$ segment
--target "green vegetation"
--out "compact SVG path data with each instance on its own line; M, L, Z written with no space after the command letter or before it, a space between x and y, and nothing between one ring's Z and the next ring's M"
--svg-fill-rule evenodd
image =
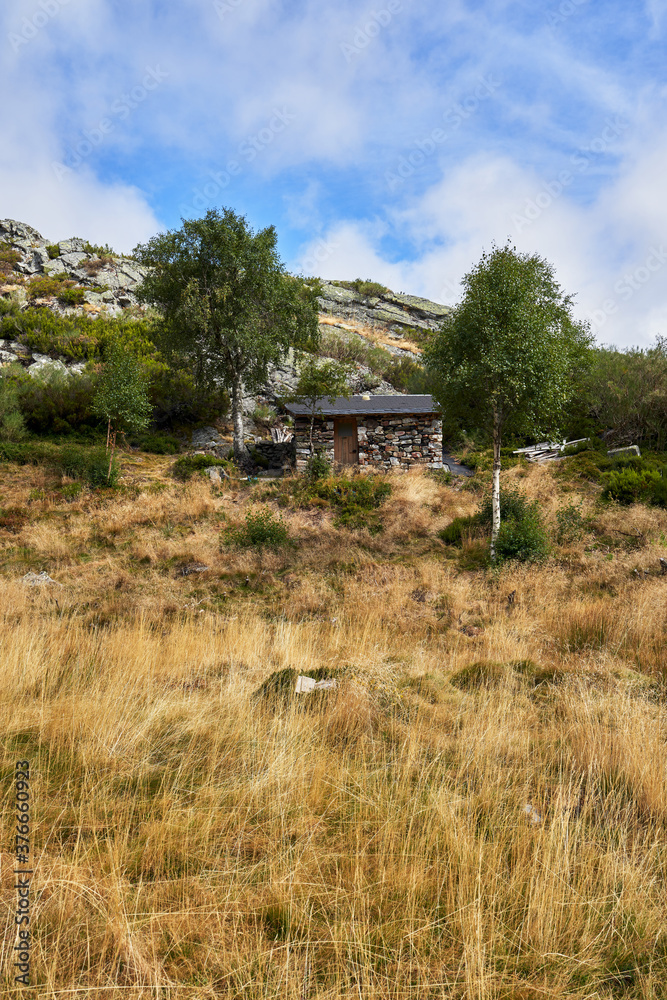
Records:
M99 429L100 423L93 411L94 379L91 371L76 375L50 367L45 367L39 372L29 374L22 369L15 373L13 378L19 400L20 409L28 429L31 433L45 436L69 434L90 435Z
M636 502L642 502L652 506L667 507L667 465L664 454L648 453L638 456L632 454L608 456L603 448L597 449L585 445L559 465L555 472L557 477L567 482L580 484L589 483L602 487L602 499L626 505Z
M382 531L382 523L378 511L391 493L391 484L381 475L327 475L320 477L310 475L284 481L279 486L278 502L284 506L292 505L303 508L316 507L333 511L335 526L353 529L364 528L374 535Z
M271 226L254 234L245 218L225 209L208 211L202 220L184 220L181 229L156 236L134 249L139 261L151 269L137 295L145 301L154 303L162 311L162 344L193 370L197 382L209 385L217 381L230 393L234 426L234 450L239 459L246 455L242 402L245 393L258 389L267 379L270 366L284 358L290 347L315 347L318 338L317 301L314 289L287 273L277 251L277 231Z
M550 550L549 538L543 523L538 501L529 499L519 488L511 486L500 486L500 502L503 518L497 538L496 559L498 563L513 560L521 562L536 562L546 558ZM493 522L492 497L486 492L475 514L456 518L439 533L441 540L449 545L462 546L465 537L484 534L487 538L491 531Z
M7 441L17 441L25 437L25 422L20 407L20 400L18 387L15 380L9 375L3 373L0 377L0 439Z
M117 341L139 358L158 358L158 353L154 342L156 325L150 320L123 316L90 318L80 314L61 316L47 308L33 308L21 311L15 303L3 303L0 313L0 338L15 340L40 353L61 355L72 360L99 360L103 357L106 346L112 341ZM57 282L59 288L63 282Z
M85 242L83 249L84 252L98 258L108 258L110 259L121 256L106 243L102 246L94 245L89 242Z
M118 484L120 469L116 461L112 463L110 474L108 459L104 447L92 447L71 442L60 444L44 441L30 441L12 442L0 440L0 459L22 465L30 465L43 466L56 476L63 476L80 481L93 488L114 487Z
M0 275L4 274L6 276L10 274L14 270L14 266L20 261L21 255L8 244L5 242L0 242Z
M564 294L555 279L553 266L537 255L520 254L510 244L483 254L479 263L463 278L464 299L444 320L440 330L424 351L425 363L435 382L435 395L450 420L456 417L472 428L482 428L493 434L493 456L491 557L494 561L502 511L499 503L502 436L506 432L539 434L545 427L552 431L576 390L576 376L584 369L591 338L587 330L572 319L572 298Z
M61 253L59 245L55 244L47 245L46 248L49 259L53 260L58 258Z
M366 297L378 297L390 291L387 287L370 279L363 280L358 278L352 281L339 281L331 283L353 291Z
M249 508L246 512L243 524L238 527L229 525L224 528L221 537L222 542L240 547L261 549L266 548L276 548L286 545L289 540L289 531L282 517L277 517L268 509L257 509Z
M41 275L30 280L27 286L28 297L33 300L39 298L56 297L61 304L77 306L83 303L86 291L80 287L75 287L75 282L68 278L63 274L57 275Z
M318 350L320 356L333 358L343 364L350 365L358 364L368 368L377 378L385 380L398 389L412 393L430 392L430 378L421 365L409 358L395 356L383 348L370 345L359 336L342 337L334 333L323 333Z
M232 468L230 460L219 459L209 455L185 455L176 460L171 469L171 473L174 478L183 482L188 480L196 473L201 472L205 469L210 467L217 466L227 468Z
M107 421L107 438L106 447L109 454L109 477L111 474L118 433L137 432L144 431L148 427L151 408L148 392L146 372L132 354L116 342L112 342L109 346L97 380L92 401L92 411Z
M604 487L602 495L604 499L614 500L621 504L628 505L636 502L640 502L656 506L667 507L667 465L661 470L648 468L638 469L629 466L624 468L607 473L604 478Z
M311 355L303 355L298 362L296 387L285 401L303 404L308 408L310 419L309 440L311 460L314 456L313 433L314 423L317 415L322 413L321 402L325 398L332 402L338 397L349 398L350 392L348 381L351 371L349 364L331 360L319 361Z
M312 480L318 480L329 476L331 472L331 464L321 450L311 454L306 463L306 476Z

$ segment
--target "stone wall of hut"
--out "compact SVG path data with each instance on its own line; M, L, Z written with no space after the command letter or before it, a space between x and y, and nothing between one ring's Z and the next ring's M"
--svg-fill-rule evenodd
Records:
M408 468L417 464L430 468L442 468L442 421L437 415L428 414L357 415L358 445L358 457L360 466L388 469L395 467ZM316 451L322 451L330 461L334 461L334 418L316 418L313 439ZM296 459L297 470L303 470L310 454L309 441L310 417L296 416L295 421Z

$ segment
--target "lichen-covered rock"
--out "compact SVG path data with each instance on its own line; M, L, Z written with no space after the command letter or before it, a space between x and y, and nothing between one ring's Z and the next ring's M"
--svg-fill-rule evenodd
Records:
M17 271L28 279L43 274L49 276L66 276L85 289L94 289L105 285L111 291L100 304L100 308L113 315L122 309L138 304L134 291L145 277L146 269L134 261L124 257L115 257L109 262L105 262L85 248L89 245L81 238L72 238L52 244L36 230L15 220L0 220L0 241L19 253L20 257L15 266ZM49 254L49 247L57 247L59 255L52 259Z
M356 291L328 282L323 282L319 305L322 312L354 320L360 324L376 327L380 326L399 331L406 328L429 329L435 330L450 311L450 307L424 298L386 291L379 294L366 296Z

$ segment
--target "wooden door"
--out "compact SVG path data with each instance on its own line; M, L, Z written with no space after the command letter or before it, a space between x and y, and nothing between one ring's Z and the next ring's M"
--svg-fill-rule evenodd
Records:
M334 460L344 465L358 464L358 443L356 418L351 417L335 419L334 430Z

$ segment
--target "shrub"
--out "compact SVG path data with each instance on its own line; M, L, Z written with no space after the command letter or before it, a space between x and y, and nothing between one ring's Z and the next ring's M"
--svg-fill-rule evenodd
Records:
M613 470L605 475L604 480L603 499L614 500L624 505L640 502L664 506L667 493L667 481L660 469L624 467L618 470Z
M21 257L20 253L9 246L10 245L4 242L0 244L0 274L9 275L13 270L15 265L20 261Z
M179 440L171 435L160 433L148 433L146 434L132 435L128 439L130 445L148 453L160 455L170 455L177 454L180 450L181 446Z
M440 539L446 544L453 545L461 545L464 533L467 533L479 525L479 521L475 515L456 517L452 522L439 532Z
M47 245L46 248L49 259L53 260L59 258L61 252L59 247L56 243L55 245Z
M89 374L74 375L46 367L38 374L22 377L20 388L20 406L28 428L35 433L56 435L90 431L100 426L100 421L92 414L93 380Z
M98 359L102 357L106 345L115 340L139 359L155 359L158 354L154 343L155 325L150 319L135 319L124 316L108 318L104 317L91 318L85 315L61 316L47 308L32 308L22 312L14 306L10 307L0 319L0 337L16 340L43 354L56 353L75 360ZM55 295L63 282L56 282Z
M226 542L242 547L251 547L260 549L264 547L276 548L285 545L289 539L288 528L281 517L276 518L271 511L267 509L254 511L250 509L246 512L244 524L240 527L228 526L223 530L223 538Z
M94 245L89 242L85 242L83 249L84 252L94 257L102 258L107 257L111 259L115 257L119 256L107 243L102 246Z
M500 493L500 503L501 519L520 520L530 515L531 510L537 502L530 500L518 487L508 486L501 486ZM478 513L478 523L482 526L490 529L492 525L492 494L486 493L481 502Z
M25 435L25 423L20 408L19 393L17 381L12 377L13 373L0 375L0 436L3 440L15 442L21 440Z
M29 298L33 299L38 298L56 296L60 294L63 289L64 276L56 275L51 276L45 275L41 275L30 280L27 291Z
M73 482L62 485L59 491L62 498L69 500L74 500L78 498L82 490L82 485L78 482Z
M354 291L364 296L370 297L379 296L390 291L387 287L370 279L363 280L358 278L352 281L339 281L339 285Z
M65 287L62 291L58 293L58 300L64 304L74 306L82 304L84 300L85 294L84 289L76 287Z
M213 421L226 415L229 409L229 398L225 390L219 387L205 387L196 385L191 373L183 370L175 370L156 363L149 394L153 408L152 419L155 426L159 428L175 428L181 425Z
M515 560L527 562L543 560L548 554L549 550L548 538L544 528L539 508L539 500L532 501L517 487L505 486L500 489L500 500L501 522L496 544L496 556L498 561ZM487 493L481 501L476 523L490 531L492 524L492 497Z
M171 473L173 477L180 481L187 481L196 473L213 466L222 466L229 467L229 460L219 459L209 455L204 454L202 455L189 455L183 456L177 460L171 468Z
M69 444L62 447L55 453L52 461L54 469L71 479L82 480L92 488L107 487L116 487L119 481L120 469L116 460L113 461L109 473L109 456L103 447L89 449L73 444Z
M307 478L312 481L320 480L331 474L331 464L322 451L320 450L309 457L306 463L306 468L305 473Z
M549 555L549 541L542 524L537 501L531 509L525 513L521 519L507 518L501 522L496 542L496 557L498 561L513 560L524 562L534 562L544 560Z

